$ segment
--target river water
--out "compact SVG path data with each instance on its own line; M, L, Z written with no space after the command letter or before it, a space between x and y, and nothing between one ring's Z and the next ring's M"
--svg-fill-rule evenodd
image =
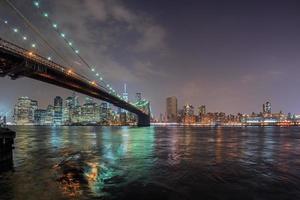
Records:
M256 199L300 199L300 128L296 127L285 128L277 127L208 128L171 126L167 127L148 127L144 128L124 127L37 127L26 126L11 128L17 132L14 154L14 168L10 171L0 173L0 199L40 199L44 200L53 199L175 199L235 199L239 200Z

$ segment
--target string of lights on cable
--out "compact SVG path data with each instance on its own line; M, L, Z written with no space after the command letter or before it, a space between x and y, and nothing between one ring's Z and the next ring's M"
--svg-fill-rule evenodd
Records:
M42 17L46 19L54 30L63 40L66 44L84 64L96 77L101 86L103 84L104 86L109 92L110 93L116 96L121 99L123 99L121 95L117 94L116 90L112 88L111 84L107 83L104 79L101 73L96 71L96 68L93 66L89 65L87 61L80 55L80 51L78 47L77 49L76 46L73 40L67 37L66 33L60 29L58 23L51 19L51 18L48 12L46 12L41 9L41 5L39 1L33 1L33 6L38 9L38 10Z
M5 24L12 33L20 37L19 39L20 39L25 42L28 42L30 45L30 47L32 51L36 51L38 49L39 45L37 44L38 42L33 41L28 35L28 34L23 33L20 28L17 27L12 25L7 21L9 20L6 20L0 19L1 23ZM51 61L52 59L51 55L47 56L47 60Z

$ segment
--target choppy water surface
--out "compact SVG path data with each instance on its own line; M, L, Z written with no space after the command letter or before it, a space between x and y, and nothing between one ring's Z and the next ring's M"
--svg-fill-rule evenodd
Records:
M158 127L136 128L121 127L115 128L83 127L13 127L17 132L14 166L14 171L0 173L0 199L115 199L240 199L300 199L300 128L294 127L290 128L270 127L219 128L175 127Z

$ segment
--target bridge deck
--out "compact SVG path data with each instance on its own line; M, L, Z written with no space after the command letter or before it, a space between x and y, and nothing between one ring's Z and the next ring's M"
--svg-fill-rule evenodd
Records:
M84 94L88 96L108 102L116 106L124 109L137 115L138 117L138 125L143 126L148 126L150 123L150 118L148 114L129 103L119 98L113 94L106 90L106 88L96 84L96 83L89 80L85 77L79 74L52 61L50 61L37 54L4 40L0 38L0 76L9 76L13 79L15 79L23 76L65 88Z

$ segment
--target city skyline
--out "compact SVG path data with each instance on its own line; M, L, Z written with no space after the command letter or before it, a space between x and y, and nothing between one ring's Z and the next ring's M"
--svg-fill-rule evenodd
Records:
M82 102L75 92L65 99L59 96L55 96L52 103L50 103L44 108L40 106L38 101L26 96L19 97L16 101L12 117L0 113L2 117L8 117L2 120L7 120L9 124L24 125L52 125L56 126L67 125L123 125L136 124L137 116L131 113L105 102L86 96ZM208 110L206 105L196 105L186 104L179 107L176 96L166 97L166 112L159 115L159 117L152 116L151 123L163 123L210 126L221 125L227 126L268 125L287 126L300 124L300 115L292 113L285 113L281 111L277 112L272 112L272 105L270 101L263 103L259 112L243 113L225 113L221 111L215 112ZM143 107L147 101L141 98L141 93L136 93L135 104L141 109L145 110L150 109L149 106ZM126 87L124 84L124 94L128 96Z
M230 113L259 111L258 106L262 101L271 100L275 107L285 112L300 113L300 99L295 86L299 84L297 76L300 62L298 56L295 52L299 52L298 37L300 31L297 25L299 18L298 14L299 2L293 1L283 4L276 2L269 3L260 1L242 2L229 1L219 4L206 1L190 1L183 7L179 1L173 1L171 6L167 1L140 2L135 0L125 2L117 1L78 1L66 2L57 1L41 2L43 7L47 10L82 47L82 51L98 69L104 71L105 76L109 79L118 91L122 91L123 83L126 82L131 87L128 91L130 98L137 92L141 92L151 101L154 114L158 116L164 108L166 96L178 96L178 102L185 104L204 104L213 111L221 111ZM0 110L4 111L13 106L11 102L19 96L24 96L28 94L44 104L54 95L65 97L70 91L24 78L14 81L0 78L0 89L7 97L1 97ZM13 24L22 26L19 20L11 16L15 14L1 2L1 18L9 18ZM32 5L25 1L14 1L16 5L23 8L25 13L32 13ZM44 25L35 14L32 18L33 23ZM80 19L76 14L80 12L82 7L87 8ZM70 16L65 16L65 10L73 10ZM9 32L1 30L1 36L7 36ZM172 20L176 17L180 19L175 24ZM93 31L92 27L101 27L101 29ZM88 34L82 27L92 31ZM99 8L100 12L96 12L94 8ZM110 26L110 22L114 22L115 26ZM82 70L81 66L77 66L78 70ZM179 14L173 10L180 10Z

